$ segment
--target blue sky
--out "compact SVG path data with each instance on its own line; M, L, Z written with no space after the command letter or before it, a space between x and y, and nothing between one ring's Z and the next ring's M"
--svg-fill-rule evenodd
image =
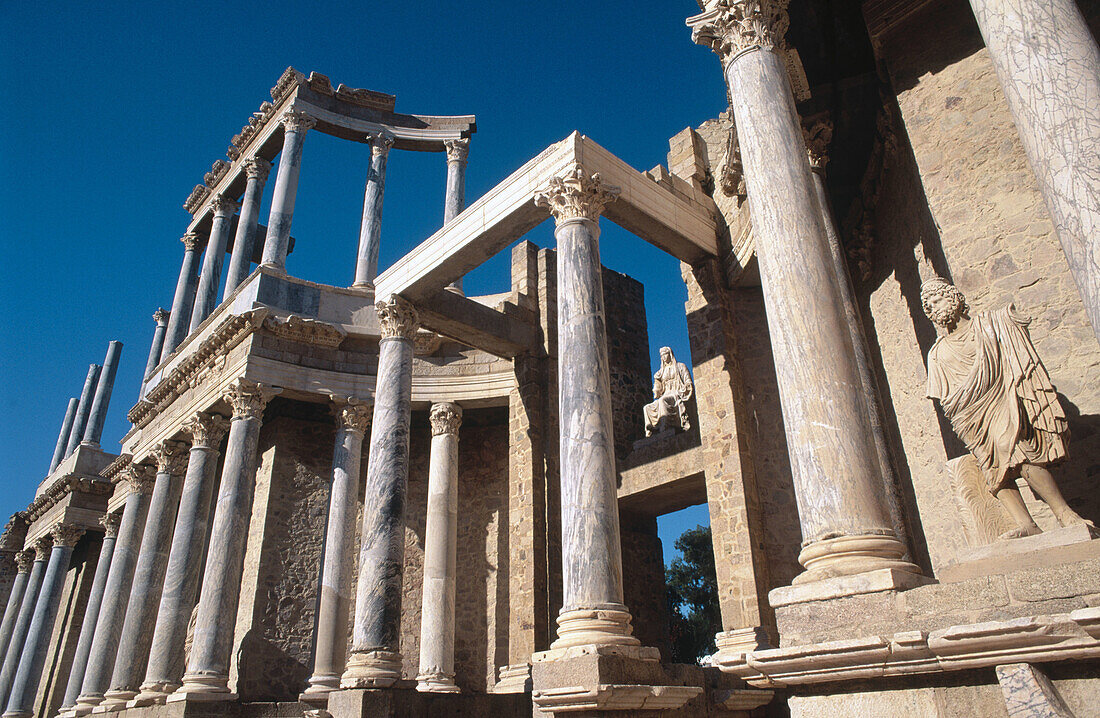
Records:
M401 113L478 115L467 175L467 200L473 201L542 149L578 129L642 171L665 161L669 137L724 110L725 94L717 58L692 43L683 19L698 11L692 0L600 3L560 1L552 3L446 2L430 4L392 3L5 3L0 10L0 281L2 348L0 352L0 516L25 507L45 474L68 398L78 395L89 363L102 363L109 339L125 343L103 443L111 451L129 427L125 414L135 401L158 306L169 307L182 253L180 238L189 218L180 205L288 66L327 74L334 82L396 94ZM352 280L368 148L311 132L307 137L293 230L298 246L287 262L290 273L315 281L347 286ZM387 266L437 229L442 220L445 164L441 154L394 152L389 159L380 266ZM670 343L683 360L688 356L678 264L671 258L603 220L603 263L645 282L652 349ZM467 294L492 293L507 289L507 259L499 256L466 278ZM681 531L707 519L699 509L661 522L666 548ZM528 237L543 246L552 242L549 222Z

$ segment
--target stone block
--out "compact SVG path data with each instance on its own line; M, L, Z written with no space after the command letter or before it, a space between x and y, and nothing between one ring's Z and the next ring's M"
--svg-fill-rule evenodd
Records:
M825 600L847 596L886 591L900 591L929 583L934 580L924 576L893 569L880 569L851 575L837 577L774 589L769 592L769 601L774 609L793 604Z
M1015 601L1028 602L1036 602L1079 597L1100 592L1100 559L1076 563L1028 569L1009 574L1005 577L1010 595Z
M334 718L403 718L409 716L418 716L478 718L489 716L496 718L529 718L531 714L531 703L529 694L445 694L421 693L414 690L380 690L355 689L335 691L330 694L327 711Z

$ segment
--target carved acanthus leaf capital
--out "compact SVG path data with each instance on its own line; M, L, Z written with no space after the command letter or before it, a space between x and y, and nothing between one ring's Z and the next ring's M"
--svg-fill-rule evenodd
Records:
M185 420L181 428L192 437L192 447L215 448L230 426L230 420L219 414L200 412Z
M310 129L316 125L316 119L301 110L291 110L284 114L281 121L286 132L304 132Z
M707 0L705 12L687 19L687 25L692 29L692 39L695 43L706 46L716 53L725 65L746 51L758 48L769 50L782 49L789 22L787 7L790 0Z
M456 404L447 402L433 404L430 410L429 418L433 435L454 434L458 433L462 418L462 408Z
M53 541L51 535L47 534L36 539L33 544L34 558L35 561L44 561L48 559L51 549Z
M597 221L605 206L616 199L620 194L621 188L604 184L599 173L589 174L581 165L574 165L565 175L551 178L546 188L535 194L534 201L537 206L547 208L558 223L571 219L585 219Z
M60 523L51 528L50 532L55 546L74 547L79 540L85 533L85 528L72 523Z
M267 402L280 391L247 379L239 378L232 383L223 394L223 398L232 407L232 419L260 419Z
M371 423L373 406L352 396L335 408L340 428L365 434L369 431Z
M35 552L32 550L25 550L16 554L15 558L18 573L25 573L29 572L35 559Z
M216 215L221 215L224 217L228 217L234 214L240 208L240 204L223 194L216 194L212 201L211 205L214 210Z
M444 140L445 149L448 162L459 162L464 163L467 161L470 141L468 137L459 139Z
M117 537L121 521L121 515L113 513L106 513L99 520L100 525L104 528L105 534L105 538L112 538Z
M155 467L144 464L131 463L127 468L124 477L129 484L131 493L152 494L155 477Z
M201 234L194 232L188 232L181 237L181 242L184 243L186 251L195 251L201 248L205 238Z
M828 153L828 148L833 135L834 126L831 120L819 117L803 123L802 129L807 148L807 152L811 168L816 171L823 171L829 160Z
M185 471L188 458L188 447L184 442L169 440L165 440L152 449L150 455L156 463L158 473L165 473L176 476L182 475Z
M387 130L383 130L379 132L367 133L365 137L367 143L371 145L372 149L372 154L387 154L395 142L395 136Z
M159 308L153 313L153 318L157 324L161 326L166 325L170 317L170 312L163 308Z
M419 328L419 317L415 308L405 299L397 295L392 295L386 299L376 302L375 306L378 316L382 340L394 338L412 340Z
M256 180L262 183L265 182L272 167L271 163L259 157L254 156L246 160L243 164L248 180Z

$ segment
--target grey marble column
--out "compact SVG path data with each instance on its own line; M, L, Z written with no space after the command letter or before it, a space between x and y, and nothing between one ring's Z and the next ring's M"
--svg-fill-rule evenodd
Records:
M118 341L110 341L97 384L87 425L81 442L97 448L99 447L117 371L119 358L123 345Z
M536 205L548 208L556 221L557 267L562 567L564 584L563 603L558 619L558 637L551 647L558 648L587 644L638 645L639 641L631 635L630 614L623 602L623 586L609 372L597 223L604 206L618 196L619 188L604 185L598 174L590 175L581 166L574 166L565 176L552 178L546 188L535 196Z
M470 139L444 140L447 160L447 171L444 210L444 224L448 223L455 217L462 212L465 207L465 174ZM453 291L463 295L462 278L461 277L447 287Z
M455 593L457 559L458 459L458 435L462 417L462 408L452 403L437 403L432 406L429 414L432 436L430 453L424 551L420 654L417 690L424 692L459 692L454 680Z
M267 234L262 256L262 265L271 269L284 272L287 256L298 181L302 157L302 148L306 132L315 125L315 120L305 113L293 110L286 113L281 120L284 131L283 147L280 156L267 228Z
M108 513L99 520L105 531L100 550L95 573L81 625L81 629L70 670L61 712L65 712L74 706L79 695L88 661L96 626L102 603L121 520L121 515Z
M364 404L354 398L340 399L336 408L337 423L324 558L320 582L316 632L315 664L305 695L323 694L338 688L346 659L348 617L351 601L351 562L354 550L355 525L362 450L364 437L370 426L370 404Z
M230 422L224 416L201 412L188 419L183 427L192 440L161 596L152 638L145 678L134 704L145 705L160 701L180 686L184 670L184 647L188 625L198 594L211 501L216 480L218 448Z
M194 332L205 319L213 312L217 305L218 286L221 279L222 264L225 256L232 216L240 206L234 201L223 195L218 195L213 200L212 206L215 212L212 222L209 240L206 247L195 302L189 324L189 333Z
M79 400L75 398L70 398L59 434L54 453L51 459L49 471L50 475L59 466L66 456L66 451L70 435L71 434L79 404Z
M373 283L378 271L384 189L388 153L394 142L394 136L388 132L367 134L367 139L371 147L371 160L364 192L364 199L354 283L352 287L373 289Z
M0 674L0 703L7 705L22 653L23 648L26 643L46 569L51 547L51 539L48 535L39 538L33 543L34 560L7 648Z
M125 480L129 487L105 589L82 685L74 710L77 715L87 714L102 701L110 681L129 599L141 539L146 522L150 498L153 488L154 468L141 464L131 464L126 471Z
M407 492L413 351L413 341L419 322L416 310L400 296L392 296L376 303L381 333L375 400L369 451L367 477L360 535L359 566L351 655L341 681L341 688L382 688L392 686L401 679L402 661L400 650L401 607L404 554L405 502Z
M695 41L710 47L723 59L737 130L757 245L757 254L804 543L798 559L807 571L794 579L798 583L879 569L894 569L902 575L919 575L919 568L903 559L907 549L895 533L883 491L883 481L848 323L788 78L782 47L788 20L785 0L730 0L688 20Z
M26 550L18 553L15 558L17 565L17 574L9 596L0 626L0 658L5 657L12 637L25 593L28 585L28 581L35 555L33 550Z
M232 416L218 497L210 536L189 661L181 686L168 700L186 700L189 694L202 694L202 700L232 699L228 684L234 625L234 620L225 618L236 616L239 601L248 526L253 498L259 436L264 406L276 390L242 378L237 380L225 391L224 398L232 408Z
M185 247L185 251L173 299L167 331L160 359L161 364L169 357L188 335L198 280L197 275L200 249L204 240L198 233L187 233L181 239Z
M165 573L176 511L179 505L184 473L188 457L188 449L183 442L167 440L155 447L150 456L158 466L144 529L109 689L104 696L103 705L109 709L113 706L121 709L125 703L136 696L145 672Z
M1096 335L1100 338L1100 261L1095 247L1100 229L1100 172L1096 166L1100 150L1100 50L1075 0L969 0L1017 128Z
M76 525L61 523L51 529L53 544L38 599L3 716L10 718L29 718L32 714L34 701L41 678L59 606L67 572L74 547L85 532L84 528Z
M169 311L162 308L158 308L153 315L156 324L148 358L143 378L142 394L144 391L144 384L148 382L159 364L164 344L169 319L170 315Z
M265 183L272 165L260 157L250 157L244 164L247 179L246 188L243 196L237 229L234 239L225 287L222 297L223 302L249 275L258 225L259 211Z
M89 368L80 398L75 419L69 437L65 455L67 457L73 453L82 440L91 410L91 406L101 370L100 365L92 364Z

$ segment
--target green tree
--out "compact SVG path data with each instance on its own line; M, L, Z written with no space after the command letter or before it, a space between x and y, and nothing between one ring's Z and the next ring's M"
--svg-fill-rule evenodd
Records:
M695 663L699 657L715 652L714 636L721 630L721 622L715 565L710 527L698 526L685 532L675 541L675 547L681 554L666 569L666 581L670 619L672 657L675 662Z

